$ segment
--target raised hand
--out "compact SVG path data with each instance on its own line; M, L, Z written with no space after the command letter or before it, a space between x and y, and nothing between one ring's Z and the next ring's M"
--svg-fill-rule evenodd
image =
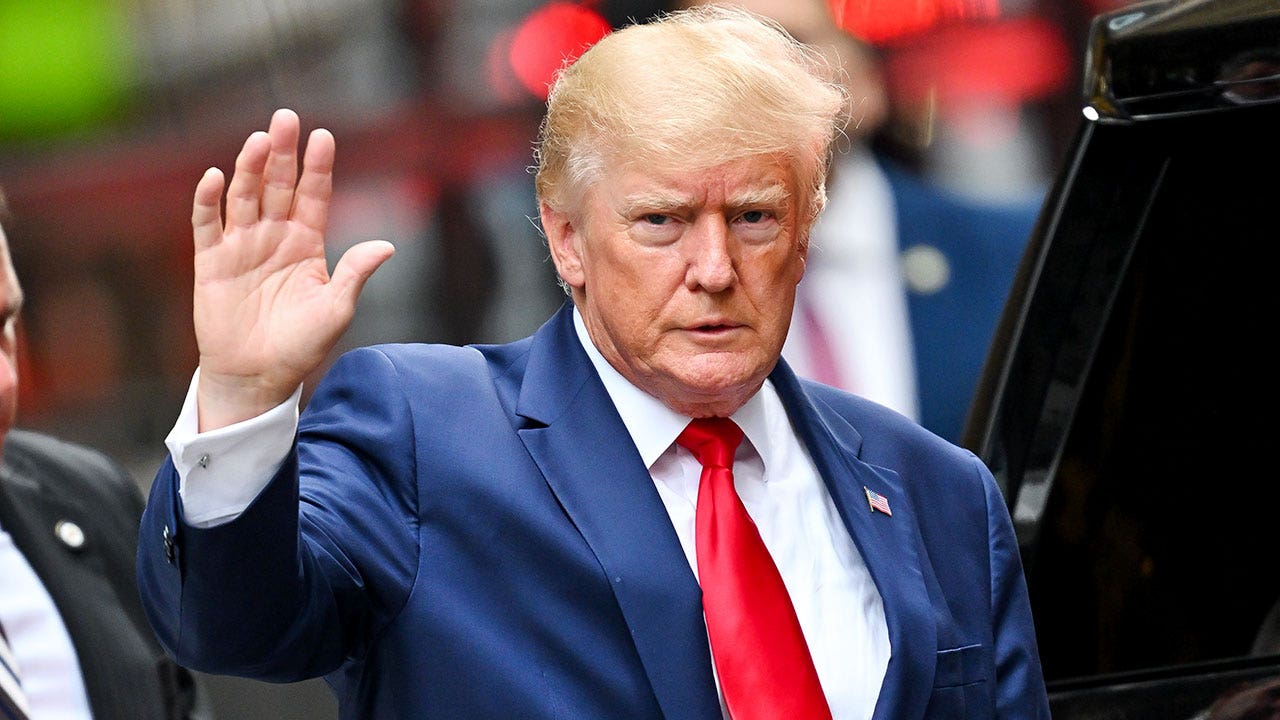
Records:
M226 217L224 223L220 207L225 181L221 170L209 168L196 186L192 216L195 249L194 322L200 357L198 396L200 431L208 431L258 415L286 400L310 372L319 366L350 323L360 291L373 272L395 252L391 244L381 240L360 243L347 250L330 274L326 263L324 236L331 193L335 143L329 131L317 128L309 137L298 177L299 118L292 110L280 109L273 114L268 131L250 134L237 157L234 174L226 190Z

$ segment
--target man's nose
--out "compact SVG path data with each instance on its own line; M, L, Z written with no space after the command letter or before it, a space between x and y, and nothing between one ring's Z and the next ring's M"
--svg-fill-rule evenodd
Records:
M692 291L720 292L732 286L737 279L732 250L732 238L729 226L723 218L712 216L704 216L694 223L684 241L687 249L686 270L686 287Z

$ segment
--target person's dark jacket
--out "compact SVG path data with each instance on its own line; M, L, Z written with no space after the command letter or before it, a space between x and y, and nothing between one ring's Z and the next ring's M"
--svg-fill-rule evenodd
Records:
M75 647L95 720L155 720L211 718L199 696L194 677L164 655L143 615L135 584L135 555L143 501L138 487L125 469L95 450L40 434L17 430L9 432L0 464L0 525L10 534L53 598Z

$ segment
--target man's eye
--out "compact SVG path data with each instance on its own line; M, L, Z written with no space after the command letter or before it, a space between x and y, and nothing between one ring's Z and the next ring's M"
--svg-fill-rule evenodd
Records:
M655 213L643 215L643 220L647 223L654 225L663 225L668 223L670 219L668 216Z
M744 222L751 224L762 222L767 219L768 213L761 210L751 210L743 213L740 217Z

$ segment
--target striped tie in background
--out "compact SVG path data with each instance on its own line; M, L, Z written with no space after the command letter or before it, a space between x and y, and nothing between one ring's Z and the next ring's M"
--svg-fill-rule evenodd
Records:
M0 625L0 720L29 720L29 713L26 698L22 689L16 659L9 644L2 625Z

